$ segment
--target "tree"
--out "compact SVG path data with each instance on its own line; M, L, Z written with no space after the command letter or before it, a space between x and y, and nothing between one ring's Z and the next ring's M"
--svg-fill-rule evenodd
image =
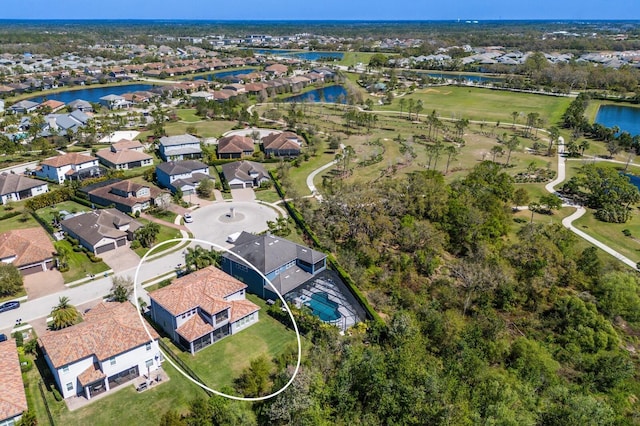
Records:
M507 159L505 164L508 166L510 162L510 159L512 151L518 148L520 144L520 140L517 136L513 135L505 144L507 148Z
M556 127L554 126L549 129L549 143L547 155L551 157L551 153L553 145L556 144L559 139L560 135L560 130Z
M187 271L203 269L204 268L212 265L219 266L220 262L220 254L212 248L208 251L201 246L197 244L194 248L188 247L185 256L185 263Z
M402 113L407 102L405 98L403 97L399 99L400 113L402 116Z
M504 150L500 145L496 145L492 147L490 151L492 155L492 162L495 162L496 156L501 156L504 154Z
M514 129L515 127L516 119L517 119L520 113L516 111L512 111L514 112L511 112L511 115L513 119L512 125Z
M519 206L525 206L529 203L530 199L529 192L524 188L519 188L514 191L513 196L513 201L515 205L515 209L517 210Z
M135 232L135 239L139 241L141 245L145 248L149 248L154 244L157 237L160 231L160 225L154 222L150 222L143 226L136 231Z
M630 322L636 322L640 321L640 285L637 275L624 272L611 272L600 279L598 290L598 306L612 319L619 316Z
M76 323L80 316L80 315L75 306L71 305L68 297L63 296L59 298L59 304L54 307L51 313L53 320L51 324L51 329L58 330L68 327Z
M540 196L539 203L541 210L547 214L552 214L552 210L559 210L562 205L562 199L554 194L548 194Z
M206 179L201 180L199 184L196 189L197 194L201 197L205 198L209 198L212 194L214 189L215 189L215 185L213 180L208 178L204 178Z
M445 149L445 151L447 155L447 161L445 170L445 174L449 173L448 172L451 160L456 158L456 156L458 153L458 148L454 145L448 145Z
M0 262L0 296L5 297L15 295L23 289L23 277L19 270L12 264L8 263Z
M112 287L109 296L113 301L117 302L122 303L126 302L129 298L133 291L133 287L134 283L131 277L126 277L112 276Z
M612 140L607 143L606 148L609 153L609 157L611 158L622 150L618 142L614 140Z
M267 394L270 386L269 378L272 367L271 363L267 357L263 355L252 360L249 367L245 369L237 380L236 383L238 390L244 395L250 397L255 397Z

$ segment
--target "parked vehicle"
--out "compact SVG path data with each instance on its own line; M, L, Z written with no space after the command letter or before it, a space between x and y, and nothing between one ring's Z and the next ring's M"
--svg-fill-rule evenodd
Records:
M186 223L192 223L193 221L193 219L191 215L187 213L183 215L184 221Z
M7 340L7 336L4 334L0 334L0 342L3 342Z
M18 301L10 301L0 305L0 312L3 312L19 308L20 304L20 302Z

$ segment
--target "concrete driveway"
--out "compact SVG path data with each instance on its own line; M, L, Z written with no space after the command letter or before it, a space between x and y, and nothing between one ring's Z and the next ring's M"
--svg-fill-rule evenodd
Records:
M48 271L40 272L24 276L24 284L29 300L36 299L47 295L56 293L65 289L64 280L61 273L56 270L52 270Z
M193 218L193 222L186 225L193 234L195 238L215 243L223 247L230 247L231 245L225 242L228 235L238 232L244 231L254 233L262 232L268 229L266 221L275 221L279 216L275 210L267 206L253 202L241 201L231 201L233 202L217 203L194 210L191 214ZM234 214L231 218L230 211L232 206L234 209Z
M249 128L229 131L222 135L225 137L235 135L251 137L252 132L256 131L260 134L260 138L267 136L272 133L276 133L278 134L283 132L281 130L264 128L257 128L251 127L253 128Z
M253 201L256 199L254 190L251 188L244 188L240 189L231 189L231 193L233 201Z
M100 254L100 256L103 260L116 274L131 268L136 268L141 259L134 251L127 247L119 247L119 248Z

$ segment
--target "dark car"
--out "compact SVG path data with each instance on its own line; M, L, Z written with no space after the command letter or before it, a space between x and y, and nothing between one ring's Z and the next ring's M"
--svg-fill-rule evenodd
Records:
M20 304L20 302L18 301L10 301L0 305L0 312L3 312L19 308Z
M0 334L0 342L3 342L7 340L7 336L4 334Z

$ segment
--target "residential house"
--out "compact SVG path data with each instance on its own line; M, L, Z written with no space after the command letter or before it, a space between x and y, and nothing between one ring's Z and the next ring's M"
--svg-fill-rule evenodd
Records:
M87 101L79 99L75 99L77 100L72 101L67 104L72 110L78 110L85 113L89 112L93 112L93 108L92 104Z
M29 113L35 111L40 104L39 103L27 100L24 100L17 102L7 109L13 113Z
M153 157L144 152L144 146L138 141L134 141L123 139L114 143L108 148L97 151L96 155L101 163L107 167L113 169L121 169L126 170L138 167L148 166L153 164Z
M56 251L47 232L41 227L33 228L15 229L0 234L0 261L6 263L12 263L24 275L46 271L52 269L54 265L54 255Z
M85 247L96 255L127 245L127 241L133 240L134 232L142 226L139 222L127 215L114 208L100 210L96 210L75 216L60 222L62 230L75 239L79 240L80 244Z
M18 353L15 339L9 339L0 343L0 376L2 385L0 387L0 425L5 426L13 426L20 423L21 416L28 410L28 406Z
M240 158L252 155L254 151L254 141L250 138L246 136L234 135L225 137L219 139L217 145L217 154L219 159L227 159Z
M35 175L42 178L49 179L61 184L66 180L81 180L87 178L102 176L102 170L99 166L97 158L85 154L75 153L69 153L61 155L43 160L35 171Z
M149 208L154 205L161 206L167 206L170 202L170 198L169 193L147 185L138 184L127 180L114 179L98 183L80 190L87 193L91 202L105 206L113 205L120 211L126 213L133 213L140 212Z
M38 339L45 360L64 399L79 396L89 399L114 389L144 374L150 379L152 373L160 368L163 359L158 344L159 336L152 327L143 325L136 308L130 303L102 302L84 314L83 322L60 330L47 332Z
M5 172L0 174L0 198L3 205L9 202L18 201L48 192L48 184L45 182L27 177L23 175L15 174L9 174Z
M48 108L52 113L57 111L65 107L65 103L63 102L52 99L43 102L37 107L40 109L46 109Z
M200 144L200 140L194 136L187 134L172 136L165 136L160 139L158 146L160 157L165 161L175 161L193 159L198 159L202 158L202 150Z
M189 95L191 98L197 101L200 100L207 101L214 100L214 95L212 92L204 91L197 91L199 92L194 92Z
M265 72L273 76L281 76L285 75L288 71L288 67L285 65L276 63L270 65L265 68Z
M250 161L238 161L222 165L222 169L224 177L231 189L259 187L262 183L270 180L269 175L262 164Z
M79 110L75 110L70 113L54 114L48 114L45 118L45 124L39 135L45 137L56 135L59 136L73 135L75 134L88 123L89 116Z
M200 182L205 179L214 179L209 174L209 167L205 164L197 160L186 160L182 161L174 161L162 163L156 166L156 177L161 186L168 188L174 193L179 189L185 195L194 193Z
M300 155L303 142L303 138L292 132L284 132L280 133L272 133L262 138L262 144L263 150L267 156L284 157L291 157Z
M213 266L208 267L191 273L176 280L171 284L150 293L150 307L153 320L178 344L192 354L214 343L224 337L234 334L258 321L259 306L245 299L245 290L247 286Z
M119 109L127 108L131 105L129 101L127 101L124 97L117 95L110 94L102 97L99 99L101 104L112 110Z
M270 280L280 294L284 295L307 281L320 272L326 269L326 255L310 248L295 243L280 237L271 235L263 235L257 236L244 231L235 241L235 246L230 250L241 257L239 258L229 253L223 253L221 261L222 270L228 274L247 284L249 292L253 293L264 299L276 299L277 295L263 277L241 259L244 259Z

